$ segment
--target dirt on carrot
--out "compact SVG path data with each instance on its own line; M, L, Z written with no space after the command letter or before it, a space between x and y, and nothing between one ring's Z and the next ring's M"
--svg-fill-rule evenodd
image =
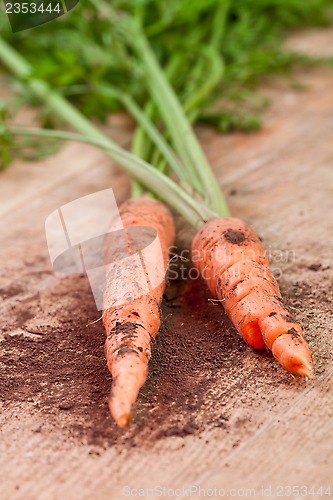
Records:
M226 312L237 330L247 343L256 349L269 349L277 360L291 373L313 379L313 363L311 353L304 338L301 326L285 307L277 281L270 271L268 258L259 238L245 222L236 218L217 218L206 223L198 232L192 243L192 260L200 272L213 296L221 302Z
M270 412L286 391L302 389L302 381L294 379L266 352L255 352L241 339L220 307L209 301L210 295L199 280L189 281L185 284L171 282L166 292L162 306L163 323L152 352L148 380L140 392L136 408L136 415L130 428L125 431L117 428L109 413L107 402L111 381L104 355L105 332L101 321L86 326L98 317L88 280L83 276L70 276L54 283L43 291L26 296L26 290L33 290L43 274L44 281L53 278L51 273L40 271L41 262L30 262L30 270L20 288L15 283L1 289L3 318L1 329L5 338L2 342L0 358L1 368L0 398L3 406L20 411L23 404L27 413L42 415L45 423L32 432L44 433L60 428L67 438L81 444L90 444L94 450L115 445L148 447L161 439L183 437L194 434L199 440L206 430L217 428L222 429L226 445L234 446L232 429L236 428L239 440L259 424L255 410L265 408ZM329 354L316 333L323 323L319 311L329 311L333 300L333 291L328 289L322 277L305 267L294 271L303 278L288 287L288 306L293 313L297 307L314 356L317 375L322 374L330 364ZM246 410L248 418L246 422L241 422L238 415L239 407Z
M109 401L110 412L119 426L123 428L127 427L131 421L135 402L140 389L145 383L148 373L148 363L151 356L151 345L159 330L161 322L160 308L166 284L165 276L169 260L169 249L174 245L175 231L173 219L169 209L161 202L145 196L129 200L121 205L119 211L126 235L111 232L105 246L107 261L113 264L107 273L104 291L104 308L102 317L107 336L105 344L105 351L108 367L112 375L113 381ZM136 258L135 250L141 249L142 244L144 248L145 256L141 252L140 262L121 264L121 259L127 259L132 252ZM150 290L145 294L141 286L143 272L143 277ZM159 247L152 248L156 236L159 240ZM130 236L134 232L135 236Z

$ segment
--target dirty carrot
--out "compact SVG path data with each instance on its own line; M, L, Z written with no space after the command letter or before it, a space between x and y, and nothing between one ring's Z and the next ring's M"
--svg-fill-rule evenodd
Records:
M214 174L192 128L188 114L159 63L143 25L130 13L120 12L103 0L94 0L99 12L110 21L110 27L131 57L129 66L135 63L135 84L138 74L148 98L148 109L152 103L154 110L154 125L149 114L138 119L140 107L132 103L128 108L153 143L159 146L159 154L178 179L178 183L163 169L156 168L151 164L156 157L153 150L144 158L129 153L113 142L84 117L78 110L44 81L36 78L37 73L21 55L0 37L0 58L36 97L45 103L50 110L77 130L81 135L65 132L43 130L43 134L92 143L100 147L141 185L164 200L183 216L198 232L192 244L193 259L214 296L220 300L237 330L250 345L257 349L268 348L282 365L292 373L311 378L313 374L311 355L302 334L301 327L284 306L278 284L269 270L268 260L258 238L244 222L231 218L228 206ZM159 309L165 284L164 276L156 287L150 286L149 292L135 297L127 292L140 280L142 267L129 271L120 267L107 275L103 319L107 334L105 347L107 360L113 381L109 404L111 412L119 426L126 427L130 421L134 403L140 388L146 380L152 340L156 335L161 321ZM120 211L126 234L127 246L123 238L113 235L114 241L106 248L107 262L125 257L133 248L131 228L139 227L153 228L158 234L162 248L163 271L168 261L167 249L174 239L174 229L171 215L160 202L144 197L126 202ZM216 48L216 41L221 35L220 11L216 10L214 35L209 52L223 73L223 55ZM149 268L144 271L149 284L160 271L157 254L150 259ZM202 98L202 90L185 88L186 101L192 105ZM205 83L203 89L211 94L213 87L207 86L205 66L195 65L195 72L205 71L198 80ZM195 115L200 113L200 106L190 112ZM214 78L214 86L218 88L220 78ZM38 133L28 129L27 134ZM135 241L134 246L140 245L140 241ZM175 151L170 156L170 148Z
M248 342L256 348L262 348L266 345L281 363L290 371L310 378L313 372L311 356L302 335L302 330L296 321L290 322L291 316L281 303L281 296L277 283L269 271L268 262L259 240L243 222L236 219L230 219L230 213L222 192L214 188L205 192L205 200L200 196L191 177L186 177L196 196L192 198L182 187L144 161L136 159L115 145L91 124L61 96L50 89L46 83L31 79L32 68L10 47L0 37L0 57L20 78L24 79L36 96L45 101L55 112L78 130L85 137L80 139L93 141L101 147L127 171L149 189L171 204L191 225L200 230L193 243L193 251L197 250L201 256L197 266L202 272L213 294L224 304L229 315L238 330ZM173 120L170 135L174 137L173 144L176 152L188 166L187 171L192 171L202 178L207 174L207 179L212 179L212 172L207 161L197 162L197 158L203 159L203 153L178 100L144 35L136 27L134 31L136 37L130 37L131 31L127 31L130 44L139 40L146 50L137 53L150 85L148 89L167 127L171 119L169 115L171 108ZM238 245L237 253L231 235L229 243L222 233L228 229L239 231L238 226L248 234L248 241ZM235 273L235 290L228 290L222 279L230 273ZM216 252L217 247L226 258L226 263L220 266L221 258ZM67 138L79 140L79 137L67 134ZM211 238L216 244L208 244L205 238ZM247 293L247 286L251 287L251 293ZM180 144L180 137L184 138L184 143ZM223 250L223 244L230 243ZM267 287L262 289L263 282Z
M220 300L227 314L240 334L248 344L257 349L268 348L285 369L296 375L313 378L313 366L310 351L303 337L301 327L284 305L278 284L276 280L269 270L269 262L258 237L249 226L238 218L214 218L205 224L196 235L192 244L192 259L208 286L212 294Z
M131 419L132 409L141 386L145 383L148 372L148 364L151 354L151 341L155 338L160 326L161 319L160 306L166 282L165 273L169 258L168 249L174 243L175 231L172 216L164 204L151 198L140 197L125 202L120 208L120 214L126 235L125 249L121 235L112 237L106 248L107 262L117 262L117 273L110 272L105 283L104 301L107 306L103 312L103 321L107 335L105 350L108 366L113 378L112 388L109 400L110 413L121 428L127 427ZM151 251L147 262L143 260L143 268L140 259L130 269L128 264L121 265L121 259L130 255L138 256L137 245L141 248L147 243L153 231L158 235L160 246ZM140 284L143 278L147 280L150 289L148 293L132 298L133 293ZM162 251L162 255L159 254L159 247ZM133 228L137 228L137 232L133 232ZM161 265L163 275L161 280Z

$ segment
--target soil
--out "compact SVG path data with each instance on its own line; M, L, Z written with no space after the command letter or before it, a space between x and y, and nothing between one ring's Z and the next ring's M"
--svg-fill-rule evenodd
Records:
M225 232L224 236L227 241L233 244L238 245L239 245L244 242L246 238L244 232L242 231L238 231L231 228L230 228Z
M263 130L255 134L233 134L222 136L207 128L198 128L199 137L231 205L232 213L249 223L261 236L289 310L301 324L313 355L316 373L312 383L291 376L266 352L256 352L244 343L225 316L220 304L212 300L193 272L187 281L170 282L163 303L163 324L154 346L148 381L140 392L132 425L124 432L116 427L108 411L107 400L111 385L104 354L105 333L86 278L78 275L64 277L53 273L46 248L44 222L52 211L70 201L112 185L118 201L124 200L128 192L128 181L102 153L87 145L66 144L57 155L32 164L17 162L1 173L0 357L0 432L1 496L12 499L120 499L125 483L134 487L193 484L227 488L269 485L328 485L331 481L331 426L333 329L332 248L332 198L330 188L332 181L332 69L319 67L300 71L297 78L303 86L303 92L276 78L262 90L272 103L266 114ZM107 125L106 132L120 145L129 145L131 129L126 131L119 120ZM332 47L333 30L321 30L321 47L326 51ZM178 244L186 257L189 239L185 229L178 228ZM302 38L321 56L318 44L305 34ZM29 109L18 125L32 125Z
M33 410L41 412L51 427L63 422L64 432L72 439L98 447L108 447L120 442L129 446L150 446L152 442L172 436L184 437L195 434L199 436L205 430L217 427L228 433L231 417L239 401L245 398L247 406L257 406L256 393L268 384L271 388L270 396L273 402L277 373L280 385L302 384L282 369L268 352L256 352L244 343L229 321L220 305L210 299L209 295L200 279L171 281L165 293L162 310L163 323L153 349L148 379L138 398L134 421L126 432L118 429L109 415L107 400L112 380L107 368L104 353L105 332L101 321L90 323L97 313L88 281L84 275L64 277L41 295L37 293L28 299L20 299L24 289L15 285L1 290L3 300L18 299L11 309L11 319L4 331L3 350L0 357L1 370L0 397L5 406L29 402ZM297 300L298 311L307 311L308 298L320 295L327 307L332 297L332 289L329 294L309 282L295 284L286 300L294 313L293 303ZM40 309L47 311L47 321L40 322L34 312ZM308 313L303 324L305 331L312 316ZM15 335L6 334L15 327L19 329ZM321 372L324 366L316 366ZM321 356L321 364L326 362Z

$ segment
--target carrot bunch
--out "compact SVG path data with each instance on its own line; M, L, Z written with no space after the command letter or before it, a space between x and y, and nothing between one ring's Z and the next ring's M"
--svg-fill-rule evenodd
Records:
M105 301L103 319L107 335L105 349L108 366L113 378L109 404L111 413L120 428L129 424L138 393L147 377L152 341L158 332L161 323L160 306L166 284L165 275L168 259L168 249L174 243L175 231L171 214L162 202L151 198L152 193L168 204L198 230L192 244L192 258L213 296L219 300L239 334L255 349L269 349L282 366L294 374L309 378L313 378L313 366L310 352L302 333L302 328L284 305L278 284L269 269L268 259L257 235L243 221L231 217L230 211L216 179L191 126L191 122L197 113L194 103L198 103L219 84L222 72L218 74L199 90L184 89L187 100L181 104L161 66L142 28L130 15L118 12L101 0L93 0L93 4L103 8L103 15L108 18L112 29L131 52L142 72L142 76L149 97L143 112L134 100L111 87L98 89L106 95L118 96L136 121L137 128L131 153L118 146L92 124L62 96L50 88L46 82L35 79L33 69L16 51L0 38L0 58L29 88L50 109L77 130L78 134L65 131L10 128L12 134L31 134L94 143L135 179L133 198L119 207L127 242L124 248L123 239L112 238L106 250L107 260L117 261L128 253L139 252L140 240L143 236L142 228L155 231L160 242L162 259L155 253L143 267L149 292L133 297L131 292L142 277L142 265L130 272L120 266L119 273L106 275ZM219 21L221 13L219 9L214 24L215 33L208 48L219 68L223 68L223 61L216 49L221 32ZM132 239L133 228L141 228L137 242ZM162 273L162 280L153 279ZM194 71L201 71L199 64ZM168 175L172 169L174 176Z

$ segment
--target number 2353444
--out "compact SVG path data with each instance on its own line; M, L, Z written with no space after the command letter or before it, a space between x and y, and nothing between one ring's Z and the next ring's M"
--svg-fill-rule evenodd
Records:
M37 3L19 2L21 3L15 2L6 2L5 4L6 14L23 14L46 13L53 13L55 12L59 14L63 12L62 7L60 3Z

